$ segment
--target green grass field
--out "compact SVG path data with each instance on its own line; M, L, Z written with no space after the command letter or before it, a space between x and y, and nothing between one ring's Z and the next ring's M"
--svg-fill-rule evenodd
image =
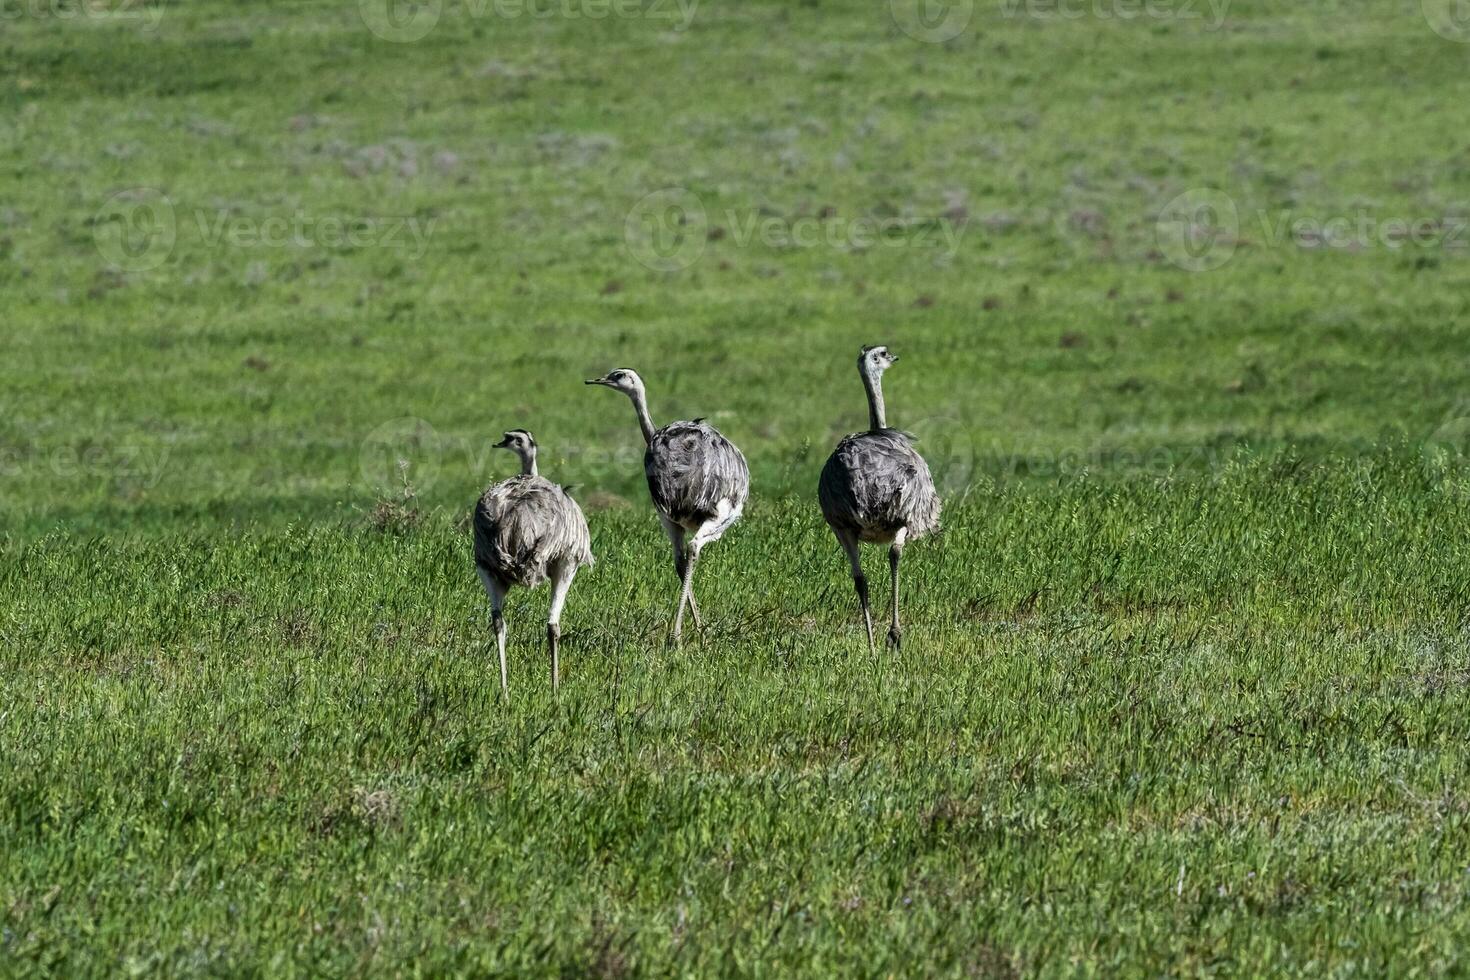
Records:
M0 321L0 975L174 974L1464 975L1470 915L1470 28L1443 0L958 0L947 7L851 0L429 0L421 4L20 0L0 7ZM845 564L815 505L816 476L833 443L866 419L856 350L876 341L904 357L886 378L890 422L918 433L946 499L944 532L907 550L903 654L867 654ZM563 623L563 690L553 700L542 646L546 590L512 596L510 704L500 702L486 600L471 568L464 519L477 492L515 467L490 445L512 426L536 432L545 474L578 488L599 563L577 579ZM642 481L640 437L625 399L580 383L617 365L641 370L657 421L708 415L750 458L754 493L744 521L704 555L696 584L707 627L675 652L662 644L678 586ZM887 577L874 548L868 570L883 608Z

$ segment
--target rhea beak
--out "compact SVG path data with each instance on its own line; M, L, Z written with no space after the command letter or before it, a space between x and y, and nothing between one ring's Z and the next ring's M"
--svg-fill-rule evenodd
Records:
M609 386L613 383L608 378L604 377L603 378L589 379L584 382L587 385L596 385Z
M492 448L510 448L510 442L508 438L503 438L500 442L493 444Z

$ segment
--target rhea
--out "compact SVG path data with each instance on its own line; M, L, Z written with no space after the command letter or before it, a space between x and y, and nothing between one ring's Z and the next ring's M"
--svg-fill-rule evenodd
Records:
M553 691L559 688L559 621L569 590L579 568L593 564L588 526L580 507L562 487L540 476L537 469L537 444L529 431L518 429L505 432L503 440L493 447L512 450L520 459L521 473L491 486L480 497L473 516L474 559L478 573L491 602L493 627L498 649L502 693L508 698L505 621L503 611L506 597L512 585L530 589L550 580L551 598L546 632Z
M887 427L881 375L899 359L884 346L864 346L857 365L866 391L869 411L869 430L844 437L823 467L819 482L819 501L825 519L848 558L865 625L870 653L875 646L868 588L860 557L860 542L887 544L891 579L891 623L887 642L896 651L902 645L899 612L899 567L904 545L938 528L941 506L926 460L913 448L910 434Z
M738 448L703 418L674 422L656 429L649 413L644 383L635 371L617 368L601 378L587 380L586 384L605 386L624 393L632 401L645 445L644 468L653 504L672 545L674 568L680 582L680 596L672 624L672 643L681 643L683 619L686 605L698 630L703 627L692 584L695 566L702 549L722 536L740 517L749 493L749 474L746 460Z

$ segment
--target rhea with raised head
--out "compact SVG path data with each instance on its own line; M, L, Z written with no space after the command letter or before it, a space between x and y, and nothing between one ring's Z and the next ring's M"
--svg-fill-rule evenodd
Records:
M508 698L505 619L503 613L506 596L513 585L529 589L550 580L551 596L546 632L553 691L559 688L559 620L571 585L579 568L593 564L588 526L580 507L562 487L540 476L537 467L537 444L529 431L517 429L504 432L504 438L493 447L507 449L519 456L521 473L489 487L479 499L473 515L474 557L477 571L492 604L492 625L498 649L502 692Z
M848 558L865 625L870 653L875 645L868 587L861 563L860 542L887 544L891 579L891 621L887 643L897 651L902 637L899 613L899 568L904 545L938 528L941 506L927 463L913 447L910 434L888 427L882 387L882 375L899 359L884 346L864 346L857 363L868 400L869 429L843 437L821 471L818 492L823 515Z
M738 448L703 418L673 422L656 429L649 412L644 382L633 369L615 369L602 377L588 380L585 384L605 386L623 393L632 401L645 446L644 468L653 504L672 545L674 569L680 581L680 596L673 621L671 639L676 645L681 641L684 612L687 606L697 629L703 626L693 589L693 571L702 549L722 536L740 517L749 494L749 474L746 460Z

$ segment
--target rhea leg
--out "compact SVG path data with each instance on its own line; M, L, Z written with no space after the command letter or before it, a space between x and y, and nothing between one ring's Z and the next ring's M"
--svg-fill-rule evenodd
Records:
M560 635L559 620L568 592L576 574L577 566L569 563L555 566L552 570L552 590L547 629L548 648L551 666L552 685L554 694L559 688L559 641Z
M508 688L506 650L506 626L503 615L503 608L508 589L508 585L495 579L483 568L476 568L492 604L492 627L496 636L499 658L502 693L508 700Z
M701 631L703 630L702 620L695 596L692 590L692 581L691 587L688 593L688 605L696 630Z
M888 636L888 643L897 652L901 647L901 631L899 615L899 570L901 556L906 539L906 529L899 529L889 550L889 561L891 577L891 624Z
M688 548L686 544L686 528L660 516L664 528L670 539L673 551L674 569L682 587L688 558ZM692 590L688 594L687 601L697 629L702 629L702 620Z
M869 595L867 582L861 564L858 536L852 531L833 528L834 533L847 556L850 563L853 580L862 611L870 653L873 652L874 643L873 628L869 604Z
M677 646L682 642L682 626L685 604L693 604L692 580L699 553L697 545L686 550L681 577L681 595L673 626L672 643Z

